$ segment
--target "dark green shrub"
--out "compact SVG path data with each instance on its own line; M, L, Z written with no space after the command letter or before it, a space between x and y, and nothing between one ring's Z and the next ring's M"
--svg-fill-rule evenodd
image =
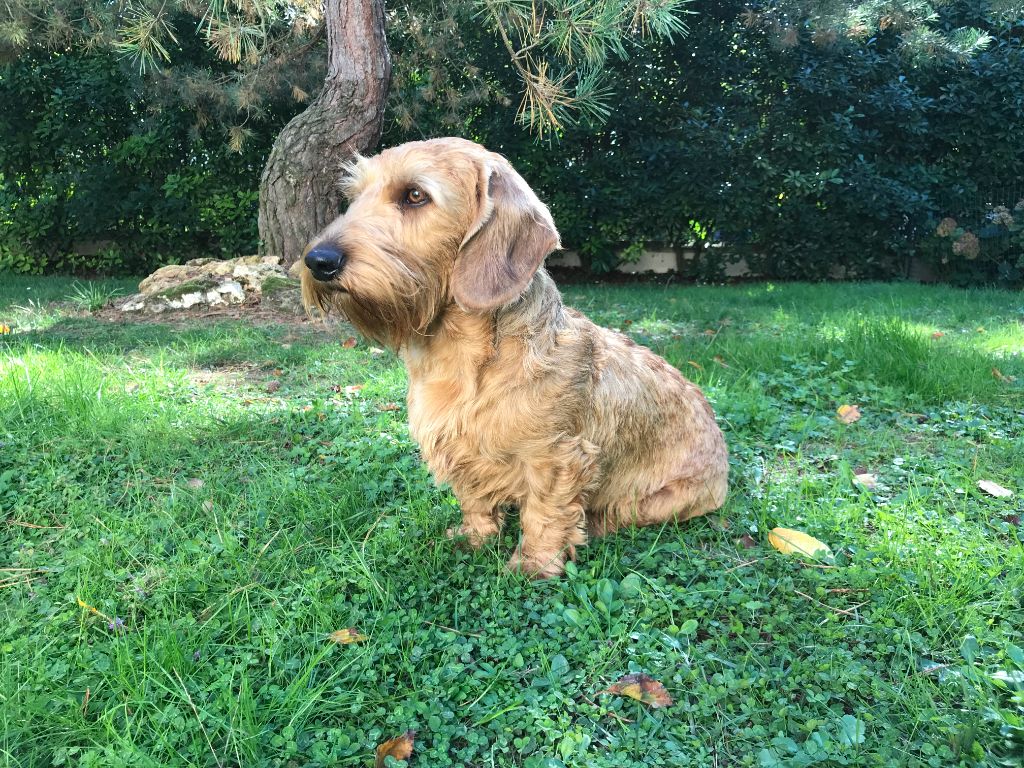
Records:
M258 245L256 227L258 184L266 142L253 141L242 153L230 152L220 136L205 137L193 127L194 115L182 110L149 110L139 83L111 54L43 54L26 56L0 70L0 137L0 270L37 273L51 271L139 274L167 262L212 253L228 256L255 252Z

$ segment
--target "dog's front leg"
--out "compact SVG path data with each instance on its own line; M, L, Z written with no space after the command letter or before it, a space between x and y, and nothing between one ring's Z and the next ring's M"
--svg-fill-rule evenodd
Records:
M510 570L523 572L537 578L547 578L562 574L566 558L575 559L576 547L586 544L585 511L586 499L596 481L596 447L580 437L561 441L546 459L541 459L531 466L527 474L529 490L520 509L522 536L519 546L507 564Z
M584 528L584 509L582 503L572 503L562 507L553 506L538 499L527 500L521 509L520 518L522 537L519 545L508 562L508 568L513 571L520 571L535 578L548 578L559 575L563 572L566 558L575 559L575 547L586 543Z
M455 493L460 502L463 518L461 525L447 529L447 536L451 538L464 537L467 543L474 548L479 548L489 537L496 536L500 531L503 516L500 509L493 505L464 494Z

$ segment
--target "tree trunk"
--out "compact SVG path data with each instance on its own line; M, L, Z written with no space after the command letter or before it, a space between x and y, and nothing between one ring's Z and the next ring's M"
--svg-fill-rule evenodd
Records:
M383 112L391 75L391 60L384 33L384 0L325 0L325 15L328 49L328 70L323 89L309 107L286 125L275 142L262 175L260 188L259 231L263 253L280 256L286 268L299 259L310 239L341 212L342 196L338 187L342 166L354 153L367 151L375 147L381 135Z

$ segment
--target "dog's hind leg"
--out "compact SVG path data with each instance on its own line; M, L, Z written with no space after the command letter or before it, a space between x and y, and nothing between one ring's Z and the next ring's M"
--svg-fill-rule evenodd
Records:
M727 476L725 472L709 473L695 477L677 478L644 498L624 500L593 516L589 533L594 536L609 534L622 527L631 526L639 527L666 522L679 522L708 513L721 507L724 502L727 490Z

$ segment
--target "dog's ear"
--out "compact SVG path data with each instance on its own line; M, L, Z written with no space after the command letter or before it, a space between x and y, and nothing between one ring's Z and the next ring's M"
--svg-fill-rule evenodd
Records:
M522 294L545 257L560 246L559 236L549 211L514 169L504 159L480 162L477 183L477 216L463 241L455 262L452 280L452 293L457 303L464 309L472 311L490 311L509 303Z

